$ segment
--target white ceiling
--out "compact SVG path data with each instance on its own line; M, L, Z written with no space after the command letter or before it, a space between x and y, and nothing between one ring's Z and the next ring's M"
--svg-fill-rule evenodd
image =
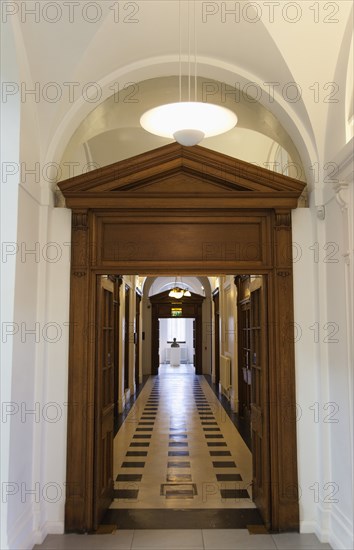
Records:
M93 131L89 141L93 151L96 146L97 135L112 131L111 140L118 139L125 155L130 154L130 144L146 140L146 147L150 147L149 139L135 125L123 123L123 110L131 114L127 103L120 112L119 135L109 119L99 120L104 125L97 127L88 115L93 111L119 87L124 87L128 82L141 83L149 80L178 74L178 0L143 0L134 2L107 0L103 2L38 2L27 0L18 4L18 14L12 18L15 28L18 57L22 80L29 89L39 82L41 96L38 102L30 98L23 102L23 127L40 153L43 161L60 161L72 136L84 120L89 121ZM326 143L326 134L335 135L335 147L346 141L344 122L350 40L352 32L351 13L352 3L346 0L338 0L329 7L322 2L196 2L197 47L199 74L205 78L234 85L255 82L263 91L260 103L251 105L250 113L256 114L261 104L276 119L283 136L278 136L279 143L285 135L296 148L308 173L314 160L323 153ZM82 97L86 85L93 82L102 93L96 102ZM45 98L46 85L52 82L59 86L62 96L55 102ZM285 95L291 82L297 82L302 91L300 100L294 101ZM332 89L325 86L334 81L338 88L338 103L327 102L325 98ZM237 141L241 135L237 130L225 140L225 147L232 150L234 145L227 144L228 139ZM224 8L231 9L236 6L242 11L240 16L222 13ZM161 102L167 95L155 87L154 101ZM54 5L59 5L56 23L48 21L56 17ZM186 2L182 2L182 16L186 18ZM276 95L266 95L273 83ZM37 16L26 14L30 8L38 11ZM186 43L185 28L182 34L182 43ZM260 132L270 137L267 127ZM316 83L318 83L319 97L316 101ZM329 119L336 128L328 128ZM144 96L141 107L149 101ZM240 119L240 128L251 128L244 125ZM28 145L28 156L33 153ZM107 161L114 156L110 151ZM136 114L140 106L135 103ZM70 97L69 88L75 91Z
M172 288L176 285L184 289L188 289L195 294L204 295L206 290L210 294L210 282L209 284L206 277L201 278L199 277L190 277L186 276L180 277L174 277L171 276L167 277L160 277L152 278L148 277L145 282L144 288L150 286L148 290L148 295L151 296L158 294ZM207 289L205 287L207 282ZM151 286L149 284L150 282Z

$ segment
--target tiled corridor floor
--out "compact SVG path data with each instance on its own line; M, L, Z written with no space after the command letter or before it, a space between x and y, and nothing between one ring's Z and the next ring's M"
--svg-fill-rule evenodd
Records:
M327 544L321 544L315 535L311 534L300 535L295 533L271 535L250 535L247 530L229 530L122 530L110 535L49 535L43 544L34 548L41 550L149 550L326 550L332 548Z
M198 376L167 367L160 376L149 379L115 438L114 445L114 473L115 485L113 509L196 509L255 508L251 496L252 462L251 453L203 376Z
M113 550L311 550L330 549L329 544L321 544L315 535L290 533L286 534L251 534L247 528L234 529L237 514L247 516L246 523L259 524L259 516L251 500L251 454L204 377L195 377L187 367L177 371L167 367L160 369L161 375L148 380L115 438L115 500L108 512L108 523L119 525L112 534L92 535L49 535L42 545L34 547L40 550ZM183 513L189 521L190 528L175 528ZM128 524L136 522L139 527L131 528L124 527L123 514L128 514ZM194 513L204 513L203 528L199 528ZM220 517L224 522L226 517L231 524L227 529L211 528L220 525ZM248 514L255 514L256 521L250 521ZM174 528L168 528L171 517Z

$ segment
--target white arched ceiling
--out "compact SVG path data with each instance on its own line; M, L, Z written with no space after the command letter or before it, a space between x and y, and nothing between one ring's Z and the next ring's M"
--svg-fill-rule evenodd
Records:
M82 158L82 147L86 147L85 164L90 160L95 163L92 167L104 166L133 156L169 143L171 140L155 136L143 130L140 126L140 116L147 110L161 103L176 101L178 93L178 77L165 77L145 81L130 85L126 89L104 101L91 112L77 129L69 143L62 160L62 179L71 175L72 163ZM283 147L297 168L291 176L305 178L299 155L291 139L274 115L259 102L237 89L209 79L198 78L198 98L207 100L211 97L213 102L223 105L235 111L238 117L238 124L234 129L223 135L203 140L203 146L249 162L259 163L264 166L268 166L269 156L275 142ZM83 168L78 161L77 175ZM183 81L183 89L187 88L187 83ZM255 91L250 89L250 93Z
M353 137L354 122L353 117L353 90L354 82L353 77L354 73L353 66L354 61L353 56L353 12L351 17L348 21L342 40L339 57L336 65L334 74L332 79L337 92L329 106L328 118L326 130L326 143L325 141L326 152L329 158L333 158L338 150L338 147L343 148Z
M39 83L41 93L49 82L57 83L63 94L56 102L41 97L36 106L42 158L43 163L59 162L73 133L90 112L113 93L118 86L122 87L129 81L137 82L178 73L178 0L165 2L148 0L134 2L46 3L28 1L17 5L31 76L25 84ZM335 25L326 24L325 16L331 16L319 6L319 21L313 21L317 14L304 3L285 3L294 6L284 13L283 3L202 2L197 0L198 65L201 76L232 85L254 82L263 90L261 102L279 121L294 143L307 169L317 159L318 143L322 145L328 108L323 102L315 103L309 87L320 77L321 85L333 79L342 37L349 16L350 2L339 0L336 4L339 10L338 19ZM295 80L303 89L302 97L293 102L282 91ZM93 82L102 93L95 101L82 95L87 84ZM23 16L23 11L36 6L39 11L39 25L36 16ZM233 6L242 10L239 15L222 13ZM61 10L54 25L52 20L56 5ZM293 8L300 5L301 13L297 20ZM275 93L268 95L270 83L275 83ZM270 12L269 4L275 6L274 17ZM75 88L73 94L68 93L69 85ZM95 4L102 13L93 13ZM211 5L213 13L204 13ZM182 1L184 12L187 3Z
M178 277L178 285L182 288L187 288L193 293L205 296L211 296L211 285L208 277L202 276L190 277L192 276L184 276L182 277ZM172 276L167 276L163 277L146 277L143 287L143 294L146 296L152 296L165 291L171 288L175 285L176 277Z

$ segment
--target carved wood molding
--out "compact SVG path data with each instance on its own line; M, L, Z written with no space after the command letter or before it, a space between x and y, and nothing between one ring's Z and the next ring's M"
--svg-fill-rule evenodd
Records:
M81 278L87 273L84 270L88 267L89 259L89 216L87 210L74 210L72 214L72 235L71 258L71 269L74 276Z
M75 231L81 230L82 231L88 231L89 227L88 216L88 210L73 210L72 217L72 229Z
M226 155L199 146L186 147L173 143L142 154L61 182L57 185L65 197L68 208L133 209L146 208L183 208L187 198L195 209L212 208L238 209L253 208L296 208L298 199L306 186L304 182L268 170Z
M291 214L290 210L286 211L275 211L275 230L291 230Z

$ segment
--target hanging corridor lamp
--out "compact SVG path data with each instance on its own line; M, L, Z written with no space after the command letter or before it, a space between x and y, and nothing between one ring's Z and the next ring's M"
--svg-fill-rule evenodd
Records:
M169 297L176 298L174 299L179 299L183 297L191 297L191 294L189 290L180 288L177 283L177 278L176 276L175 285L169 292Z
M195 0L188 3L188 101L182 101L181 26L181 0L179 4L179 102L166 104L153 108L144 113L140 119L140 124L146 131L159 136L174 139L183 146L192 146L201 142L203 138L219 135L232 129L237 123L237 116L233 111L221 106L197 101L197 92L196 17ZM193 2L194 46L194 101L191 100L191 57L190 6Z

